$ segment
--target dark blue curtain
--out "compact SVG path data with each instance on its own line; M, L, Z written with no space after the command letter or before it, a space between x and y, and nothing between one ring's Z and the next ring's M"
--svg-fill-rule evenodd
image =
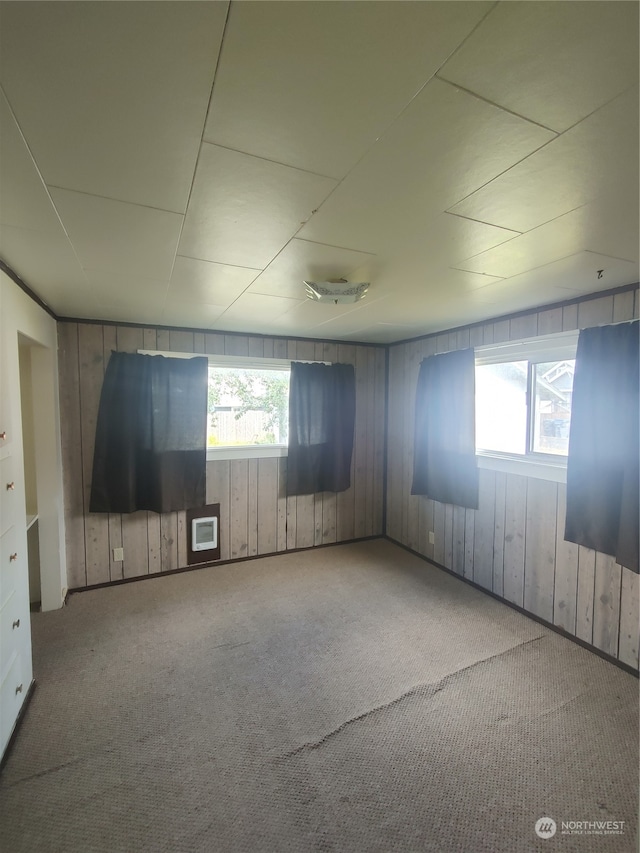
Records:
M187 359L112 352L106 371L102 389L97 422L90 504L90 512L130 513L139 510L151 510L159 513L203 506L205 502L208 361L206 357Z
M289 404L289 441L287 471L287 495L312 494L325 491L339 492L349 489L355 418L355 372L352 364L296 363L291 364Z
M622 565L638 573L639 529L639 383L639 322L584 329L580 333L576 355L567 472L567 503L565 539L613 556Z
M478 508L478 474L475 450L475 361L473 348L435 355L423 360L420 366L416 395L413 481L411 495L423 495L440 502L472 508Z

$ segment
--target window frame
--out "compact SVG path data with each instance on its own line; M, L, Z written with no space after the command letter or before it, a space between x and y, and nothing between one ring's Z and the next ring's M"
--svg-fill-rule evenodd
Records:
M527 414L526 437L526 450L524 455L498 451L476 450L477 467L508 473L514 473L530 477L566 483L567 458L565 455L547 454L531 450L535 415L532 397L533 385L533 364L565 360L575 360L579 330L563 332L494 344L481 345L474 348L475 362L476 367L489 364L507 363L517 361L528 361L526 398Z
M307 363L320 363L329 365L333 362L304 359L273 358L260 356L249 356L221 355L206 353L189 353L138 349L139 354L177 358L184 358L207 357L209 366L232 367L248 369L281 370L290 372L293 361ZM261 445L248 445L207 447L206 462L246 459L287 457L288 453L288 445L283 444Z

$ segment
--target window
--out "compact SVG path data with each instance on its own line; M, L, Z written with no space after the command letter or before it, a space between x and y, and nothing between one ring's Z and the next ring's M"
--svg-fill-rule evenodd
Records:
M287 456L289 389L291 360L255 357L208 355L209 364L208 379L208 406L207 459L232 459L283 456ZM141 353L176 358L193 358L202 354L137 350Z
M558 480L564 480L568 446L573 378L578 331L526 340L476 348L476 451L480 466Z
M280 456L288 441L288 410L290 363L264 359L259 360L232 358L228 360L210 356L208 388L208 417L207 446L216 458L220 458L220 454L214 451L254 448L254 455L267 455L264 451L270 449Z

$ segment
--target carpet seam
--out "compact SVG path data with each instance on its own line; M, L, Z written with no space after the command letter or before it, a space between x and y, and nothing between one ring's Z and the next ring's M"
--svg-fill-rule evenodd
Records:
M424 692L428 696L436 695L452 680L478 667L498 659L524 647L545 639L547 635L541 635L532 639L523 641L503 651L488 657L448 674L438 681L425 683L416 685L397 697L386 703L363 712L345 721L317 741L305 743L278 757L278 761L286 760L306 751L311 751L319 748L332 738L339 734L349 726L377 713L388 709L402 702L406 699Z

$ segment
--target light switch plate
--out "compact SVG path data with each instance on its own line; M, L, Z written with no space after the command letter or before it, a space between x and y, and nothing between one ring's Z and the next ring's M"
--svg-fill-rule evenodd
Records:
M120 562L124 560L123 547L117 547L113 549L113 558L114 562Z

